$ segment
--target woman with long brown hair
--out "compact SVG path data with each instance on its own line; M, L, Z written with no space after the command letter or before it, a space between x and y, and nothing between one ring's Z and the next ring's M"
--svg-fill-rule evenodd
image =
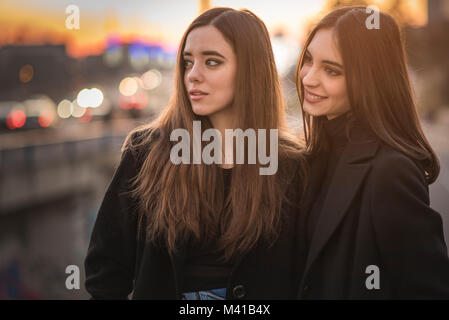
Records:
M311 165L310 178L303 205L305 214L301 224L304 230L307 259L297 298L308 299L368 299L449 298L449 263L446 245L444 241L441 216L429 207L428 185L436 180L439 172L439 160L424 135L419 122L408 74L404 47L398 25L390 15L379 13L379 28L368 28L369 10L362 6L341 8L331 12L315 26L306 40L297 68L297 87L302 107L307 153Z
M198 16L187 29L181 41L177 59L174 92L167 108L155 121L134 130L128 136L122 149L122 159L102 203L94 228L85 262L86 272L86 288L93 298L126 298L133 289L133 299L193 299L294 298L297 286L295 229L297 208L292 199L301 196L298 186L304 174L300 145L286 130L281 92L268 32L262 21L250 11L225 8L214 8ZM173 161L176 145L173 133L180 129L194 140L210 129L217 130L223 139L229 129L267 131L279 133L274 145L270 135L258 136L258 151L278 151L279 163L275 174L262 175L260 170L267 163L260 158L254 163L248 161L254 154L246 153L242 164L193 162L183 153L181 162ZM229 156L224 149L214 151L213 158L220 160ZM198 156L194 141L186 148Z

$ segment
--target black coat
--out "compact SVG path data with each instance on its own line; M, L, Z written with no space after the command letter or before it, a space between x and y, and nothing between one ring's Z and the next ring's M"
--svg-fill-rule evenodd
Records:
M85 285L88 292L96 299L126 299L133 290L132 299L179 299L183 281L183 263L186 252L182 247L176 255L171 256L166 248L161 248L143 240L136 240L137 227L136 204L125 192L129 190L129 179L136 175L139 161L128 151L123 154L119 165L102 202L94 227L85 261L86 280ZM285 205L283 210L284 222L279 238L273 247L267 248L262 244L257 245L245 255L240 257L234 267L227 286L227 299L295 299L300 277L297 266L303 264L304 257L297 254L298 250L296 240L298 209L295 204ZM289 192L299 192L298 183L295 179Z
M338 163L329 186L328 196L325 200L308 252L305 269L301 280L297 297L303 299L422 299L438 298L449 299L449 262L446 245L444 241L441 216L429 207L428 187L423 172L413 160L370 136L370 141L352 143L348 143ZM310 184L302 207L305 212L309 210L319 189L320 182L326 170L325 156L310 158ZM374 272L366 268L373 264L379 268L380 288L368 290L365 282ZM298 227L304 230L305 224L304 220L300 218ZM368 282L373 283L371 277Z

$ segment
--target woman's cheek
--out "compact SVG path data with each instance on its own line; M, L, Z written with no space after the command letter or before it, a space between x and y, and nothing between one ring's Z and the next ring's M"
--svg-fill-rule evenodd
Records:
M322 82L324 88L325 88L326 92L329 97L341 98L345 93L345 88L344 81L341 81L341 79L330 78L330 76L325 76Z
M334 85L335 89L335 95L339 97L343 100L347 100L347 96L345 80L343 77L340 77L340 79L338 79Z
M235 78L235 73L231 72L228 70L225 71L216 78L216 85L219 86L225 95L233 95L234 93L236 79Z
M310 67L308 66L303 65L303 66L300 71L299 76L301 80L306 76Z

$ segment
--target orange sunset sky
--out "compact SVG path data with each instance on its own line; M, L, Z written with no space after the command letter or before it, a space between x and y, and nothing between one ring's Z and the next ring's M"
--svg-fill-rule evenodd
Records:
M0 46L8 44L53 43L66 43L68 52L71 56L80 57L91 54L100 54L104 49L108 35L118 35L125 41L135 39L156 42L174 49L187 26L198 14L199 7L198 0L156 0L139 1L135 0L122 1L114 0L1 0L0 5ZM212 6L227 6L235 8L248 8L262 18L272 34L281 28L287 36L295 40L300 41L306 26L319 16L320 12L325 6L327 0L280 0L276 1L266 0L211 0ZM65 23L68 16L65 11L68 5L77 5L80 10L80 30L67 30ZM425 23L426 15L422 0L410 0L410 9L415 17L419 24ZM382 8L388 8L388 0L370 1Z

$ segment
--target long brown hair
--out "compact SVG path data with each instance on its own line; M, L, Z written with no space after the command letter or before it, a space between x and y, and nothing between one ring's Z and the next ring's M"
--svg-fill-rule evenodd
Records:
M398 26L393 17L384 13L379 13L379 29L368 29L365 24L368 14L365 6L353 6L336 9L325 16L312 30L307 38L296 69L296 81L298 93L302 105L304 98L304 88L299 73L303 65L306 49L319 29L333 29L343 61L345 71L347 92L351 110L354 121L371 129L376 136L386 144L410 157L421 164L429 184L435 181L439 173L440 168L438 158L426 138L420 125L407 68L406 57L403 40ZM314 155L327 147L326 137L323 131L323 117L313 117L302 110L305 137L307 151Z
M134 130L128 136L121 151L147 150L138 174L134 181L132 193L139 201L139 224L146 224L146 238L156 243L162 240L172 254L180 245L190 239L206 242L217 237L227 259L254 246L260 238L272 243L278 236L281 217L281 205L286 193L287 177L293 175L293 170L304 172L299 143L285 130L283 101L268 32L262 21L250 11L227 8L213 8L198 16L191 24L183 36L178 50L174 92L166 109L156 120ZM214 25L231 45L237 57L237 71L233 104L237 114L237 129L279 129L279 172L272 176L259 175L259 165L236 165L232 170L232 181L228 197L224 200L224 182L217 165L172 164L170 160L170 150L174 143L170 141L170 133L177 128L186 129L192 138L193 120L201 121L202 131L212 127L208 118L194 114L184 84L184 64L182 55L188 34L194 29L205 25ZM137 134L140 139L132 139Z

